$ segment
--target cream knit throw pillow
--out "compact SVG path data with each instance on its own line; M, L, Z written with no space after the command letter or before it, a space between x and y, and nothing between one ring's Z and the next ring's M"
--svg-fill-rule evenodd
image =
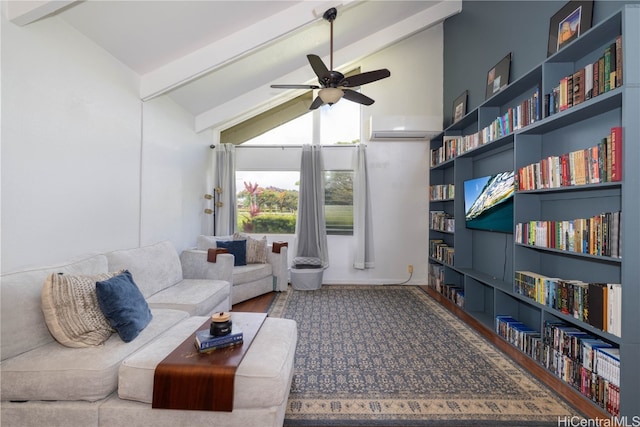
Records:
M246 260L247 264L254 264L259 263L263 264L267 262L267 240L265 235L262 239L255 239L249 236L238 233L234 233L234 240L246 240Z
M109 338L113 331L108 321L99 307L96 294L96 282L107 280L121 272L113 272L94 275L51 274L44 282L41 296L43 313L50 332L59 343L68 347L88 347L100 345Z

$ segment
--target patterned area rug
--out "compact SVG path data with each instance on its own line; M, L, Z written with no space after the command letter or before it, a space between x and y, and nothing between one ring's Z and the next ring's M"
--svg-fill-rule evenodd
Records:
M579 415L578 411L556 394L527 373L473 330L437 303L422 290L413 286L348 286L326 285L316 291L299 291L290 289L277 297L270 310L270 316L294 319L298 322L299 338L295 361L295 371L285 419L285 426L500 426L558 426L558 417Z

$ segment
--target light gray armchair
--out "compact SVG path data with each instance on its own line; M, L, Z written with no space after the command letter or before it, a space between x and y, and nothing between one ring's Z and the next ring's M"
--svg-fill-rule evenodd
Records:
M288 283L288 267L287 262L288 250L286 246L278 247L279 253L273 252L273 245L267 245L265 238L266 259L264 263L248 263L244 265L234 266L234 256L230 254L218 254L215 262L207 262L207 251L218 246L215 242L226 239L212 236L198 236L198 248L182 251L181 260L185 274L189 273L189 278L215 279L228 281L232 284L231 295L231 301L232 305L272 291L283 291L287 289Z

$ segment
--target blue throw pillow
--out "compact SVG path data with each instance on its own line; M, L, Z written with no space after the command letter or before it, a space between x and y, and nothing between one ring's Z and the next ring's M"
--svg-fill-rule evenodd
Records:
M219 248L226 248L230 254L234 255L234 266L241 266L246 265L246 240L233 240L231 241L217 241L216 243Z
M136 338L143 329L148 325L152 318L152 314L146 301L134 281L130 272L126 270L124 272L108 280L96 282L96 290L97 298L100 308L112 327L117 331L121 339L125 342L129 342Z

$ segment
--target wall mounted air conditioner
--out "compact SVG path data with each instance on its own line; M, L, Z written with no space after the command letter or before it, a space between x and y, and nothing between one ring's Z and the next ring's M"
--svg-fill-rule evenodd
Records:
M370 141L389 140L404 140L423 141L428 140L441 132L442 126L442 119L438 116L433 116L421 115L417 116L399 115L387 115L383 116L372 116L370 119Z

